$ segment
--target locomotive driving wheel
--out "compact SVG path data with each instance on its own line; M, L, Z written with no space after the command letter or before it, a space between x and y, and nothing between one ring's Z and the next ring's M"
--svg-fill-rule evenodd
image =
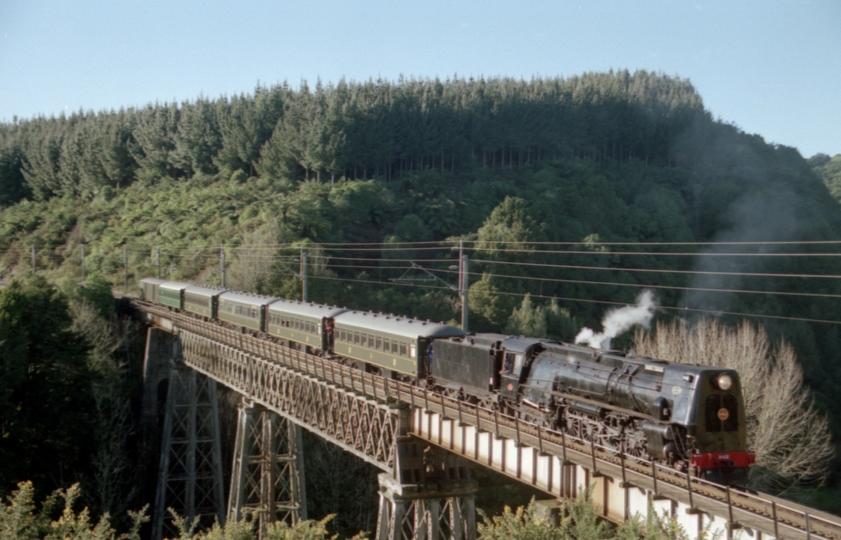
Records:
M601 437L603 429L601 422L597 419L588 415L568 410L566 412L566 426L565 433L573 437L589 442L594 442L598 444L602 444Z
M625 432L624 451L627 457L633 458L637 461L648 458L645 435L641 430L635 429L630 429Z

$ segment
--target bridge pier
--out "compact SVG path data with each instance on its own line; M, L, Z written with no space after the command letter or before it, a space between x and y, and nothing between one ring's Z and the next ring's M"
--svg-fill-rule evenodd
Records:
M215 520L224 523L224 501L216 381L178 362L173 362L170 369L166 409L161 447L159 474L153 516L153 539L163 538L165 523L171 530L171 519L168 515L168 509L172 508L180 516L192 523L197 519L202 526L211 526Z
M381 473L378 478L380 489L377 533L376 540L476 540L475 504L476 482L470 479L467 461L410 437L401 437L396 440L394 473Z
M260 537L264 536L268 524L277 521L286 521L294 524L307 519L302 439L301 428L287 419L244 397L239 412L228 511L228 519L241 520L244 514L252 511L257 522Z

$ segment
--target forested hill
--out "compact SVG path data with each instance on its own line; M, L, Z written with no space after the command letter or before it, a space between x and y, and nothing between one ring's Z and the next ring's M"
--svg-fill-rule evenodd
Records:
M164 276L218 282L219 245L247 247L229 252L230 275L242 289L292 296L299 290L287 249L266 249L267 244L314 242L311 299L439 319L458 319L448 290L409 288L389 280L403 275L409 259L442 260L439 275L445 278L454 238L465 239L471 259L471 329L545 334L566 339L582 324L596 327L609 302L632 302L643 285L653 287L661 304L687 315L723 315L733 322L743 314L768 315L761 321L796 344L809 381L821 391L821 405L840 419L841 341L837 325L814 321L841 321L838 280L797 277L811 275L841 275L838 258L818 255L835 248L824 244L724 244L720 242L809 242L841 239L841 211L823 183L795 149L774 145L713 118L690 82L653 73L621 71L564 78L370 81L293 89L285 85L256 89L253 95L30 120L0 125L0 278L5 279L30 272L33 247L39 271L69 279L80 278L80 245L85 245L85 269L122 284L124 248L132 281L155 272L155 249L160 249ZM406 246L401 252L377 245L369 251L352 251L326 242L435 242L451 238L447 245Z

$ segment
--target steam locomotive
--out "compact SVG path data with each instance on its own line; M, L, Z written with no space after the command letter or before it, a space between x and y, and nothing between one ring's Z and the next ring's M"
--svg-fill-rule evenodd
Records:
M147 277L141 281L141 298L172 308L273 336L288 344L333 357L384 376L432 384L445 393L505 412L634 457L656 460L718 483L744 484L755 455L746 449L746 419L739 377L735 370L674 363L535 338L497 334L468 334L452 326L409 318L244 293Z

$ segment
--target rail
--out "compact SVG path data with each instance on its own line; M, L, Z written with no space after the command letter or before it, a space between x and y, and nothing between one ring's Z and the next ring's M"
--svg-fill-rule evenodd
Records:
M481 431L492 433L498 438L514 440L517 444L534 448L543 453L557 456L565 462L580 464L594 472L620 479L624 485L648 490L653 494L686 503L692 511L725 517L732 528L745 528L759 530L778 539L813 539L841 540L841 518L769 495L716 484L645 459L625 456L612 449L485 408L447 396L426 388L364 372L320 357L284 347L277 343L177 312L137 299L130 299L131 305L137 310L171 323L168 329L176 332L180 328L237 348L246 353L280 363L291 369L387 405L403 404L433 412L443 417L474 426ZM245 376L251 390L261 382L258 374L247 365Z

